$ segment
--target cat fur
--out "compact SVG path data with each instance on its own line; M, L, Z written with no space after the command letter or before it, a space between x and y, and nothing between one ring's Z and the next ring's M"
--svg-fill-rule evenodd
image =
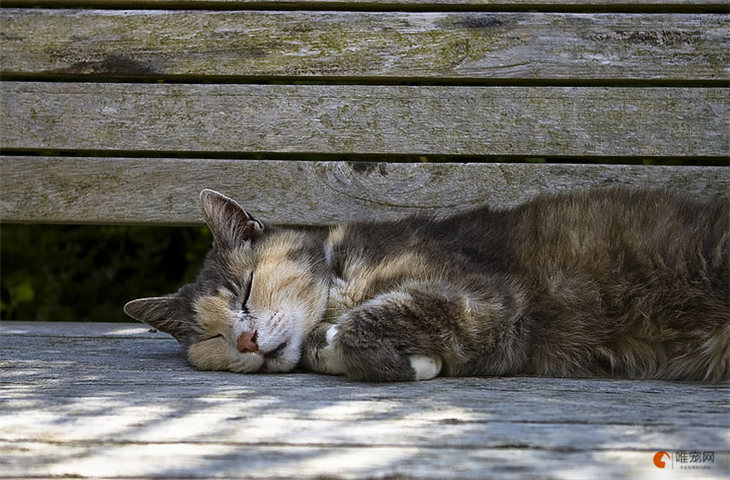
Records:
M541 196L511 209L482 208L445 217L413 216L384 221L352 222L319 229L266 228L233 200L211 190L200 192L203 214L215 240L196 280L170 296L139 299L125 305L127 314L179 339L189 363L200 369L245 372L287 372L297 367L367 381L403 381L429 379L435 376L492 376L521 375L681 380L716 383L730 380L730 203L726 197L702 203L662 191L601 189Z

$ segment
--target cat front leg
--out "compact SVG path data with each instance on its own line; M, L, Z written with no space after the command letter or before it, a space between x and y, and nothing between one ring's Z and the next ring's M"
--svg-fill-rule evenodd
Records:
M333 337L333 349L339 353L339 358L346 375L352 379L364 381L408 381L432 379L442 372L445 354L452 360L462 348L454 330L453 320L462 317L464 309L456 295L444 294L442 290L429 285L418 284L379 295L344 314L336 326L337 331Z
M345 313L330 331L332 342L330 347L336 354L340 367L350 379L365 381L403 381L428 380L440 374L443 367L443 356L448 353L451 358L462 348L454 334L450 318L461 317L463 310L457 298L442 293L425 285L413 285L408 288L404 288L379 295Z
M346 373L345 363L341 349L336 348L335 339L338 332L338 324L322 323L310 338L309 344L305 346L306 351L303 356L302 364L310 370L331 375L341 375ZM414 372L414 380L426 380L434 378L440 373L442 366L442 359L437 355L429 355L417 354L407 357L410 365Z
M425 380L433 378L440 373L443 361L439 355L429 351L424 342L421 348L415 348L403 335L404 331L389 320L397 317L399 322L414 323L415 318L406 319L403 314L404 302L413 301L407 292L391 292L379 296L340 315L335 322L322 322L313 329L303 343L300 367L319 373L339 375L344 374L353 379L372 381L400 381Z
M413 282L395 290L379 295L348 311L339 318L337 324L327 330L330 340L326 345L336 361L338 371L343 371L351 379L367 381L409 381L430 379L440 374L446 375L499 374L515 370L524 360L525 345L520 323L519 295L503 285L498 288L475 291L468 291L446 284L419 282Z
M334 340L337 333L337 325L333 323L323 322L316 326L304 342L302 356L300 365L309 370L319 373L334 375L340 375L345 374L345 370L340 351L335 349Z
M443 283L412 282L368 300L340 315L335 322L323 322L312 331L304 343L301 366L315 372L331 374L344 374L352 379L364 381L402 381L427 380L439 375L453 376L514 374L524 370L529 344L529 329L523 323L524 298L518 286L506 283L497 278L490 284L482 284L470 290Z

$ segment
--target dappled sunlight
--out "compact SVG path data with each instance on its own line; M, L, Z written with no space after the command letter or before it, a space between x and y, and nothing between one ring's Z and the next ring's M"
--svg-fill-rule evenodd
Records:
M358 400L352 400L345 403L340 403L332 405L327 405L320 408L314 408L309 414L309 418L314 419L347 420L351 421L356 420L361 420L388 414L400 406L400 402L382 399L377 402Z
M379 471L386 467L397 464L407 458L413 457L417 452L415 448L348 448L334 449L312 458L300 461L297 467L301 472L305 472L310 475L328 475L345 473L362 475L364 476L373 471ZM269 472L262 470L262 475L272 475L276 473L276 468Z
M42 322L2 322L4 332L9 335L17 335L40 336L62 332L64 336L75 337L84 337L92 335L96 337L117 336L143 338L156 338L160 336L155 334L148 325L143 324L117 323L89 322L78 323L74 322Z
M96 408L92 411L83 407L82 403L89 400L81 398L79 402L52 410L45 410L34 407L26 412L14 410L11 414L0 415L0 423L3 427L4 435L8 440L17 441L30 438L48 442L71 441L96 441L115 438L136 425L153 421L160 417L160 412L153 412L144 407L128 407L120 406L118 402L109 402L109 407L104 409ZM32 413L33 422L29 422L28 416Z
M147 326L140 326L138 327L133 327L121 328L113 330L111 334L118 336L138 336L143 335L150 332L150 328Z
M172 444L157 444L153 446L145 444L137 444L101 446L79 450L68 455L48 467L49 475L98 476L109 476L136 477L158 475L163 474L173 476L182 475L186 472L196 471L201 466L201 459L224 456L231 453L235 447L219 444L196 445Z
M655 450L701 449L717 452L712 471L682 471L682 478L722 478L728 471L730 432L726 403L728 387L677 383L523 378L440 378L430 382L391 384L357 384L340 377L306 374L256 375L196 371L183 362L178 344L168 337L146 331L127 336L136 326L102 329L96 338L91 328L81 335L78 330L8 334L3 324L3 349L0 365L0 468L7 475L33 476L282 477L376 477L406 475L434 478L496 477L516 478L548 472L556 478L642 477L679 478L676 472L660 472L650 461Z

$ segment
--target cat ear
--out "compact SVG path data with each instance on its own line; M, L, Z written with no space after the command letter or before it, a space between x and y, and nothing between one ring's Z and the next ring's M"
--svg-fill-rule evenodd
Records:
M230 248L256 238L264 229L264 225L254 218L233 200L213 190L206 189L200 192L200 197L203 215L213 235L215 243L221 247Z
M159 330L172 335L181 342L191 333L187 327L186 323L180 320L185 314L184 304L182 298L175 296L168 297L158 297L142 298L130 301L124 307L124 312L129 316L137 320L145 323Z

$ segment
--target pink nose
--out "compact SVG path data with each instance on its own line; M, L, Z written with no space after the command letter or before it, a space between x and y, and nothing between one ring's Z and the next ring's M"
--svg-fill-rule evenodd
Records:
M258 352L259 348L257 344L257 330L252 332L243 332L240 336L237 341L237 348L241 353L250 352Z

